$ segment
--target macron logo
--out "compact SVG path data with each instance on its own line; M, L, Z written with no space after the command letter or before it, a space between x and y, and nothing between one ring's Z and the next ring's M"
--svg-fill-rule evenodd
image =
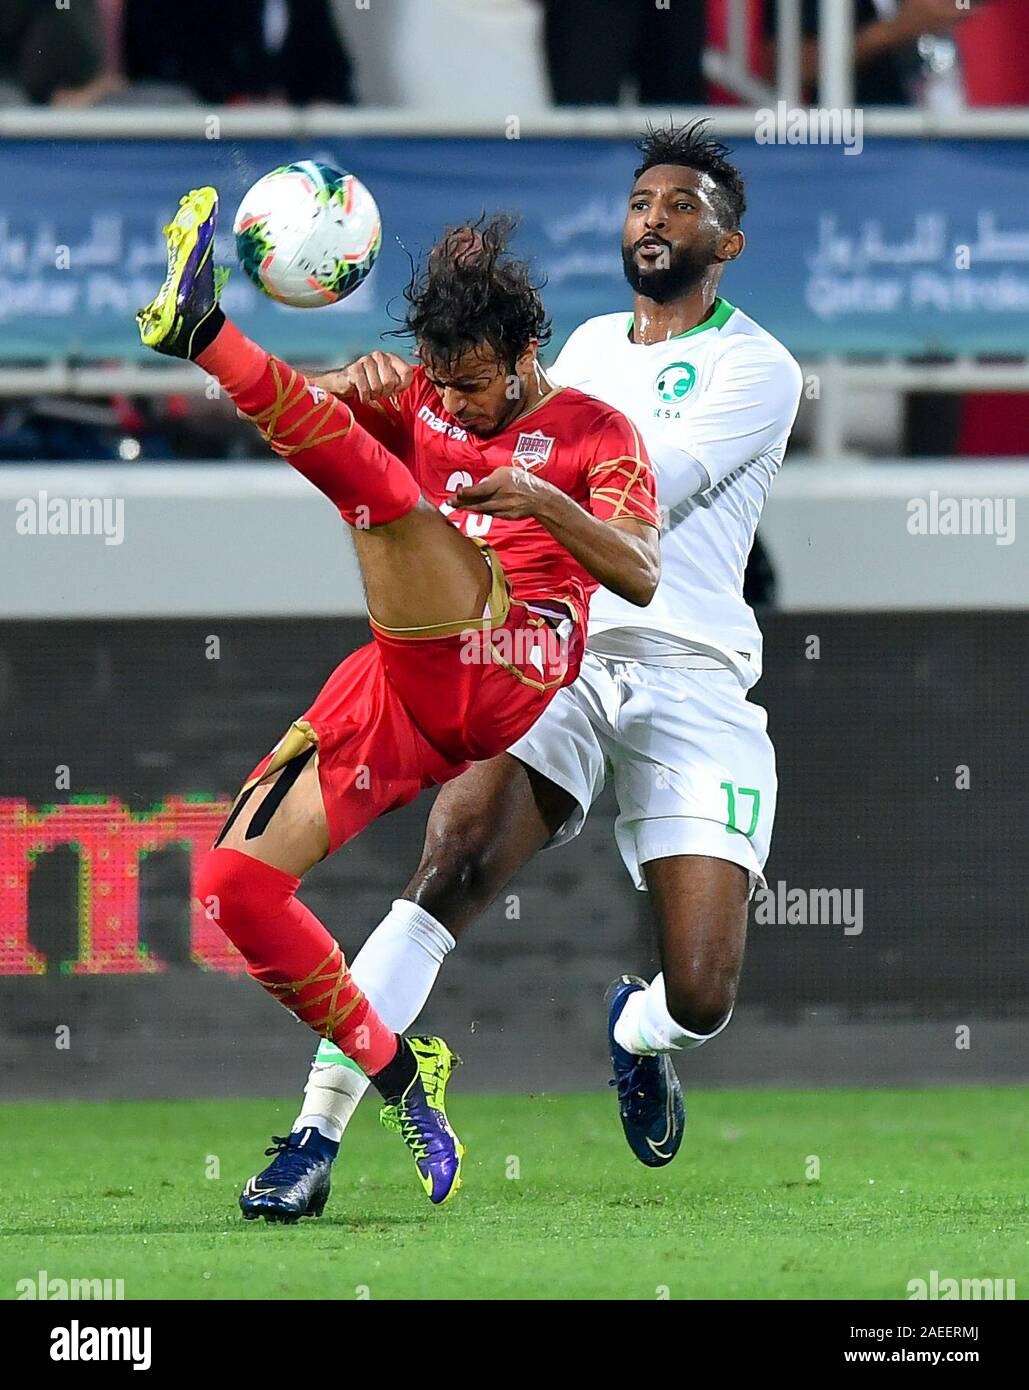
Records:
M466 429L456 424L446 422L431 411L428 406L423 404L418 411L418 418L424 422L433 431L444 434L448 437L461 441L466 441L468 437Z

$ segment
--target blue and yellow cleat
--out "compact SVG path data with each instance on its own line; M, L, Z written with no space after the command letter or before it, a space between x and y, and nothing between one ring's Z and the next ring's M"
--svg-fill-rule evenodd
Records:
M191 191L180 199L179 209L164 231L168 254L168 268L165 281L155 298L136 314L142 344L162 354L187 359L191 357L198 331L214 312L228 273L227 269L213 267L214 237L217 219L218 195L213 186Z
M325 1138L317 1129L307 1128L284 1136L273 1136L273 1146L266 1150L266 1155L275 1155L273 1161L260 1173L248 1179L238 1200L244 1219L253 1220L263 1216L267 1221L291 1224L305 1216L320 1217L330 1194L332 1165L338 1153L339 1144Z
M418 1072L397 1104L383 1106L379 1119L385 1128L398 1131L414 1157L420 1182L433 1205L441 1205L450 1199L461 1186L461 1165L465 1150L450 1126L445 1107L446 1087L455 1066L461 1061L441 1038L421 1036L404 1038L416 1060Z
M664 1166L674 1158L681 1144L685 1126L685 1112L681 1085L668 1054L642 1056L630 1053L616 1043L614 1035L615 1025L630 994L647 987L645 981L635 976L623 975L609 987L605 999L608 1010L608 1039L614 1078L609 1084L617 1087L620 1117L626 1139L635 1156L650 1168Z

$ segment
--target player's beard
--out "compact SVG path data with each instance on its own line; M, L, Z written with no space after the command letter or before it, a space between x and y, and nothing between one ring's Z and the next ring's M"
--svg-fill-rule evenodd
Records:
M632 291L662 305L682 297L702 281L710 265L712 257L708 248L686 247L676 255L670 251L669 264L665 267L643 270L634 260L635 245L623 242L622 249L623 271Z

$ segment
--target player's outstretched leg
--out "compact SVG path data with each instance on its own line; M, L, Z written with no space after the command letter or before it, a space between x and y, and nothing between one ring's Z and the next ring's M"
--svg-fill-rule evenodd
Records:
M216 378L241 411L259 430L268 444L331 500L353 531L372 616L386 628L425 627L467 619L481 620L492 582L480 550L424 498L408 467L362 428L347 405L247 338L223 313L217 303L223 273L214 270L213 249L218 200L215 189L208 187L187 193L166 231L168 271L159 293L136 315L142 342L159 353L189 359ZM433 584L411 584L411 574L432 572Z
M614 1078L609 1084L617 1087L619 1113L627 1142L638 1159L647 1166L662 1167L674 1158L680 1147L685 1127L685 1112L681 1085L668 1054L640 1055L626 1050L616 1039L615 1030L627 1002L634 993L647 990L647 981L632 975L623 975L610 986L606 996L609 1046Z
M216 377L243 413L249 415L275 451L287 459L303 453L294 466L330 497L350 524L367 528L388 523L417 507L422 495L408 469L360 428L348 407L249 340L227 320L217 302L225 273L214 268L213 251L218 202L216 190L206 187L186 194L165 233L168 251L168 272L159 293L136 315L142 342L159 353L192 360ZM344 450L341 443L353 434L351 446Z

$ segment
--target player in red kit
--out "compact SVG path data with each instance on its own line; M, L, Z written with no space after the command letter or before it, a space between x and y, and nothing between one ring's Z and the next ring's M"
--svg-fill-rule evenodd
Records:
M385 1099L384 1120L403 1134L430 1200L441 1203L459 1187L462 1149L447 1120L443 1096L455 1058L441 1038L401 1038L384 1024L352 979L337 941L295 896L304 872L383 814L501 751L528 730L557 690L575 679L583 648L589 595L599 583L637 604L648 603L658 579L658 516L651 467L634 426L616 410L576 391L551 388L536 357L548 334L544 308L526 267L506 253L507 218L447 233L407 291L406 329L416 338L421 366L401 372L378 353L322 380L309 380L246 338L220 311L212 255L218 195L210 188L187 194L168 229L169 269L162 291L137 315L143 343L162 353L191 359L216 378L272 447L329 497L350 527L363 576L373 640L341 663L315 700L247 780L199 874L198 890L206 908L246 958L250 973L291 1011L360 1064Z

